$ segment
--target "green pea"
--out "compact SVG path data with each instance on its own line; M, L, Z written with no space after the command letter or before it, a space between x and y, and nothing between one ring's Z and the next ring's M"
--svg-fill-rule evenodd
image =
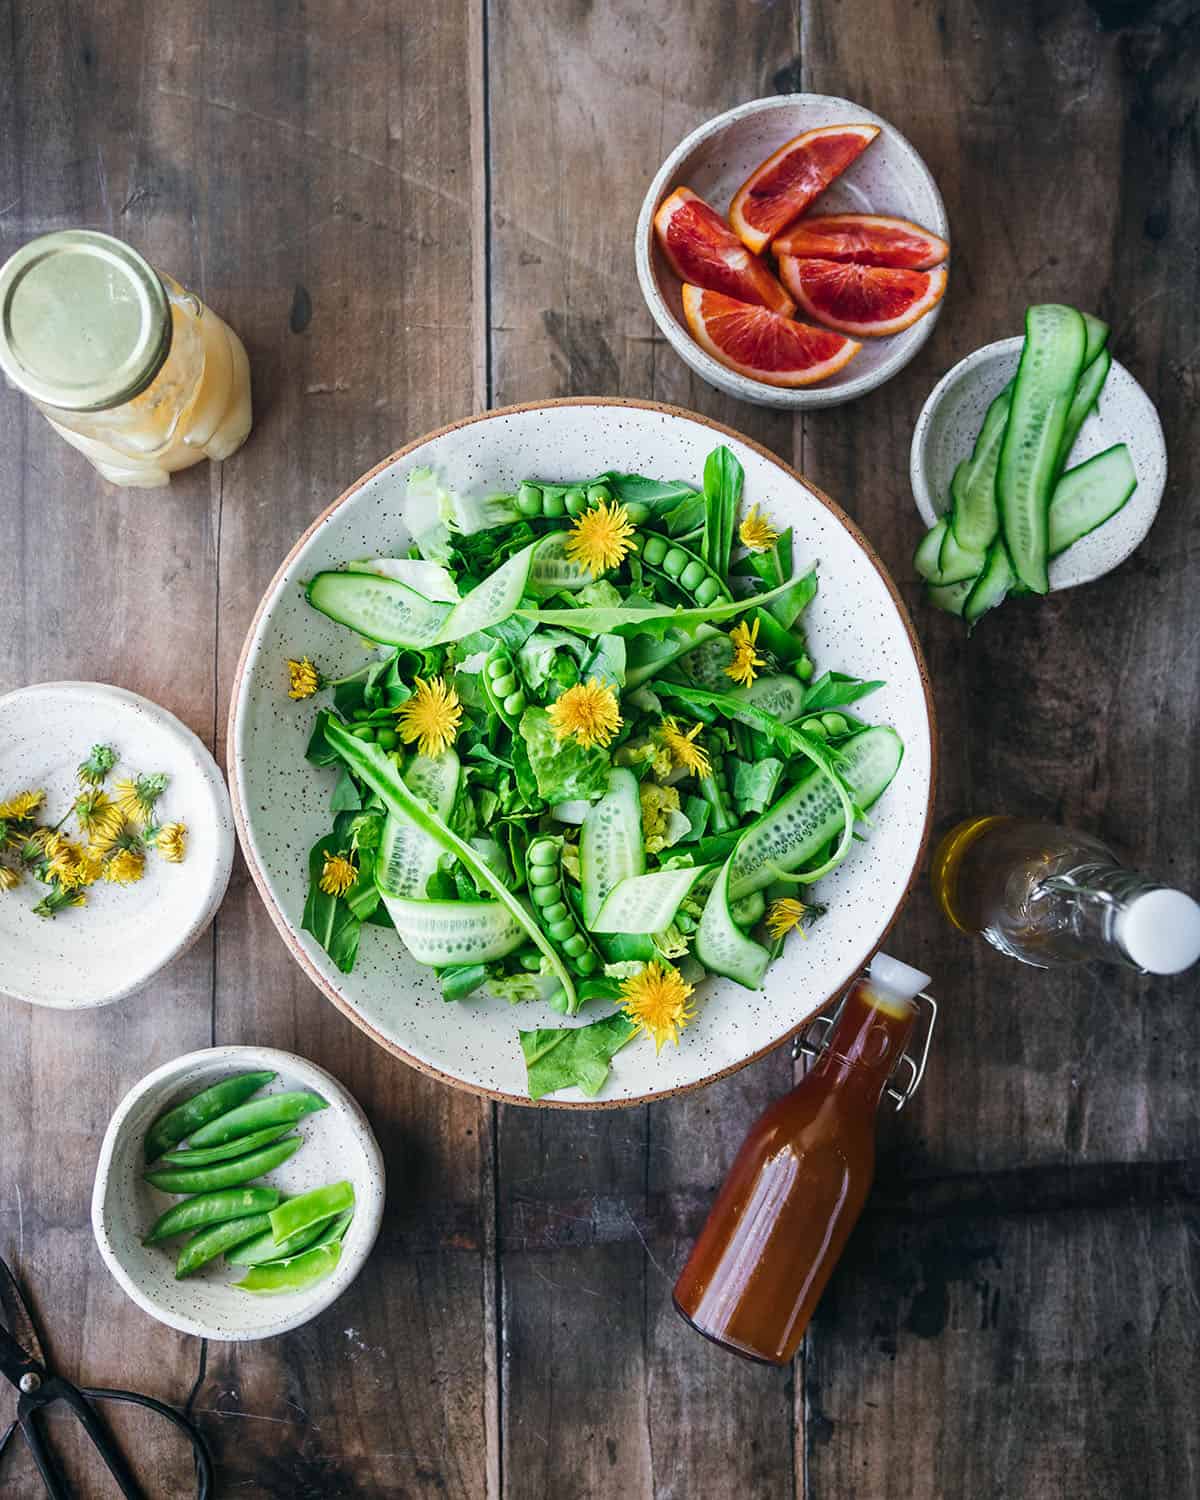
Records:
M532 864L541 865L558 865L558 847L552 840L544 839L531 844L528 851L528 859Z
M399 743L399 737L396 731L385 726L376 732L376 742L380 748L386 751L394 750Z
M560 900L542 909L543 918L548 924L562 921L569 917L570 913L569 908Z
M717 579L709 573L695 589L694 596L698 605L706 607L715 602L721 592L721 587Z
M167 1193L199 1193L240 1186L264 1175L291 1158L303 1143L302 1136L293 1135L246 1155L206 1167L174 1168L145 1173L145 1180Z
M538 865L530 865L528 872L530 885L543 887L557 884L558 880L557 868L552 866Z
M219 1255L242 1244L246 1240L270 1231L270 1220L266 1212L260 1214L226 1221L201 1230L185 1243L178 1256L175 1274L176 1279L183 1279Z
M511 671L492 679L493 688L496 695L502 699L515 692L518 686L516 678Z
M810 680L814 672L814 664L806 652L793 666L793 672L801 682Z
M567 513L574 518L583 514L588 507L586 491L582 487L574 486L567 489L565 496L565 505Z
M516 691L504 698L502 707L505 714L511 717L516 717L523 713L526 706L526 702L523 692Z
M574 926L569 920L547 923L547 930L551 938L558 943L562 943L575 934Z
M575 966L579 973L586 975L594 973L599 966L599 959L592 951L586 951L577 958Z
M358 724L353 727L350 732L353 737L360 740L368 742L373 742L375 738L375 730L370 724Z
M486 664L487 676L493 681L511 674L512 670L511 658L505 652L498 652L489 658Z
M686 566L688 561L687 555L680 548L671 548L666 554L661 564L662 570L669 578L678 579Z
M527 482L521 484L516 499L517 507L521 514L530 517L539 516L542 512L543 496L539 487Z
M587 941L580 932L575 932L563 941L562 945L563 953L572 958L580 958L587 950Z
M607 485L597 483L587 487L587 499L590 506L594 506L612 501L612 494Z
M705 566L699 560L693 559L687 563L679 577L680 585L690 591L695 590L708 576Z
M831 736L845 735L850 727L844 716L834 713L827 713L821 716L821 722Z
M553 881L548 884L536 884L532 878L534 872L530 871L531 894L532 900L537 907L544 909L559 901L559 890L556 871Z
M171 1147L205 1124L239 1105L276 1077L273 1071L240 1073L195 1094L159 1117L148 1131L144 1144L145 1158L148 1162L155 1160Z
M317 1246L282 1261L265 1263L251 1267L244 1278L233 1285L248 1292L263 1295L281 1294L303 1290L330 1275L336 1268L340 1260L342 1247L340 1240L328 1244Z
M628 501L624 503L624 508L632 524L640 526L651 518L651 508L642 502Z
M821 721L819 717L812 717L804 721L802 727L805 733L824 739L828 737L828 732L825 726Z
M565 498L562 493L543 493L542 510L542 516L549 518L560 518L566 514L566 507Z
M277 1189L262 1187L244 1187L205 1193L190 1197L168 1209L156 1222L143 1240L144 1244L157 1243L212 1224L270 1211L278 1204L281 1196Z
M262 1097L229 1111L190 1135L191 1147L206 1147L219 1144L277 1124L293 1123L308 1114L326 1108L328 1103L315 1093L307 1091L290 1091Z
M650 535L646 537L643 553L646 563L652 566L660 566L669 549L669 543L659 535Z
M520 956L521 965L526 972L535 973L539 972L542 960L542 955L538 950L534 949L523 952Z

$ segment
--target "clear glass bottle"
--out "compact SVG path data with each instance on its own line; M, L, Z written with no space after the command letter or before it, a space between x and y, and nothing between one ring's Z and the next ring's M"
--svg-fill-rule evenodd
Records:
M702 1335L742 1356L772 1364L786 1364L793 1358L817 1303L859 1217L873 1181L878 1104L904 1055L918 1014L916 1000L930 977L880 953L867 976L856 981L844 997L820 1054L798 1087L772 1105L755 1123L742 1146L676 1284L673 1299L680 1314ZM921 1070L914 1062L908 1094L919 1084Z
M1105 959L1158 975L1182 972L1200 959L1200 906L1189 896L1124 867L1110 848L1092 836L1044 822L986 815L967 820L950 829L935 852L931 873L935 896L946 917L962 931L981 936L1000 951L1032 966L1043 967Z
M244 443L252 423L249 362L240 339L214 311L120 240L92 230L69 230L46 235L23 246L0 269L0 367L11 382L29 396L63 438L86 455L105 479L122 487L156 487L169 483L171 473L202 461L227 459Z

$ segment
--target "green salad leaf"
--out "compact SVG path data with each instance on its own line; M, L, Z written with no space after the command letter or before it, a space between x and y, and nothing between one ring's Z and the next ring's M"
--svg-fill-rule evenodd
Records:
M740 462L727 446L721 445L707 456L704 472L704 515L701 554L710 567L722 578L728 577L736 514L742 491L744 475Z
M831 671L827 671L811 683L805 692L803 704L804 713L826 710L849 705L885 686L882 680L865 681L856 677Z
M335 833L316 841L309 854L309 888L301 923L302 930L311 934L341 972L348 973L353 969L357 954L362 923L345 898L334 896L322 891L319 884L324 868L325 854L335 855L345 847Z
M535 1100L563 1088L577 1085L588 1097L595 1097L607 1081L613 1056L633 1038L637 1029L620 1010L590 1023L572 1028L544 1028L518 1032L526 1066L530 1096Z
M684 628L734 618L748 610L767 604L793 586L792 580L773 590L739 600L725 601L703 608L674 607L653 603L631 607L544 609L521 608L517 613L537 624L560 627L590 636L612 633L627 635L647 633L662 637L672 628Z
M606 792L611 761L609 753L598 747L583 748L573 739L557 740L547 712L543 708L529 707L522 716L519 729L536 783L537 796L552 804L578 799L594 801Z

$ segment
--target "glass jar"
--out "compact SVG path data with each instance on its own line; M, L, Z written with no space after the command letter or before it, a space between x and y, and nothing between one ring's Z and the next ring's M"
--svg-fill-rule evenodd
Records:
M168 483L172 473L208 458L220 461L232 455L245 441L252 423L249 362L240 339L215 312L123 242L97 231L69 230L46 235L21 247L0 270L0 368L14 385L30 396L58 433L90 460L105 479L122 487L157 487Z

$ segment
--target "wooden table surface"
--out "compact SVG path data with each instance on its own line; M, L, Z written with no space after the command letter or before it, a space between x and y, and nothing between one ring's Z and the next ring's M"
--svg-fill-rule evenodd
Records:
M839 0L523 0L212 1L204 7L125 0L0 0L0 260L35 233L83 224L120 234L211 302L244 336L252 362L257 425L242 453L151 493L110 490L16 392L0 390L0 690L63 677L107 679L158 699L221 752L233 667L255 604L293 539L347 482L404 441L484 406L569 394L653 396L727 421L796 464L858 519L902 583L932 666L942 729L938 824L969 811L1035 812L1098 830L1139 865L1200 886L1200 522L1198 12L1191 0ZM573 1115L493 1106L435 1083L378 1050L317 993L289 958L240 862L215 927L144 995L75 1016L0 1001L0 1246L33 1285L63 1371L187 1404L213 1441L223 1497L619 1497L623 1500L1193 1497L1199 1494L1200 1018L1196 980L1029 972L946 930L922 885L895 932L894 951L934 972L944 1015L922 1095L882 1132L877 1192L791 1371L745 1365L691 1335L670 1308L671 1281L742 1132L793 1075L782 1052L692 1097L643 1109ZM904 374L856 405L796 419L725 400L691 376L654 330L633 277L632 229L647 180L686 131L738 101L798 88L858 99L908 134L941 184L953 230L954 274L937 333ZM170 1057L212 1043L253 1041L295 1050L330 1068L364 1103L390 1161L387 1221L370 1265L338 1305L296 1334L258 1345L201 1344L150 1321L104 1270L88 1229L91 1178L109 1112L135 1080ZM973 640L921 603L907 562L919 531L907 485L908 440L923 398L942 371L980 343L1018 332L1026 303L1060 299L1110 320L1115 351L1159 404L1172 472L1157 526L1134 560L1099 584L989 619ZM138 1420L124 1428L161 1496L190 1494L185 1455ZM0 1479L6 1498L42 1493L21 1456ZM80 1493L110 1494L88 1469Z

